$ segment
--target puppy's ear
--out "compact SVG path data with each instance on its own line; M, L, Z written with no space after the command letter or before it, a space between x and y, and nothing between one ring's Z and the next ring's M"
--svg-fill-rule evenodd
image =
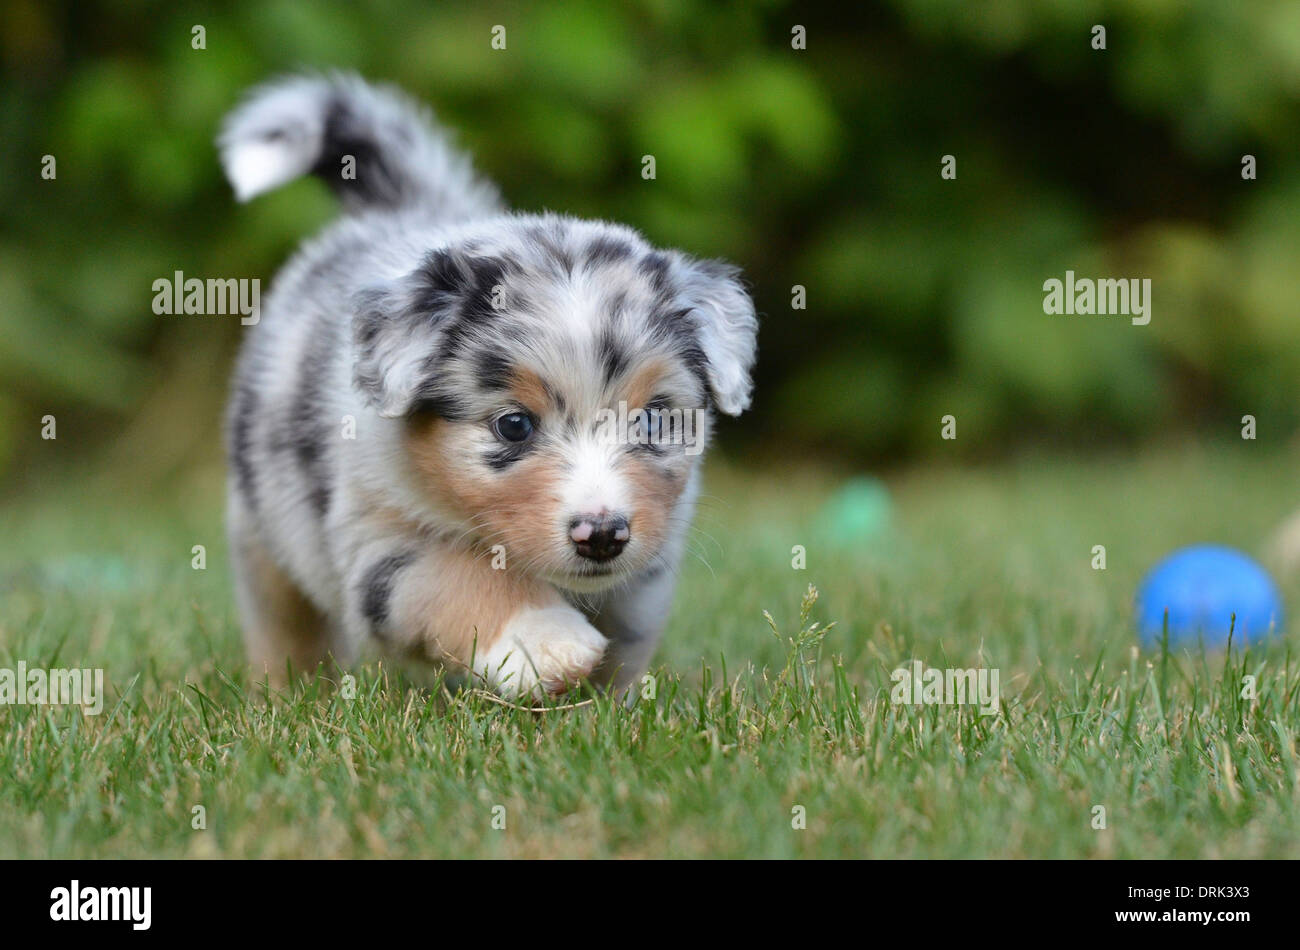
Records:
M680 304L690 309L698 327L700 345L708 362L707 372L717 407L723 413L734 416L741 414L750 404L752 387L751 372L756 356L757 319L753 302L739 278L740 269L722 260L698 260L676 254L672 273Z
M445 383L439 370L450 336L472 333L474 319L482 319L483 299L502 272L499 263L473 259L456 251L444 249L430 252L415 270L402 278L366 287L353 297L354 383L380 415L390 418L405 416L420 403L431 404L450 417L455 414L455 398L442 390ZM478 284L489 281L486 291Z

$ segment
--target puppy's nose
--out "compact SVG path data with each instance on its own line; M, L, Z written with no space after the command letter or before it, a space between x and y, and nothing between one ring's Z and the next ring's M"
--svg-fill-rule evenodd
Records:
M621 553L630 538L630 531L627 519L623 516L603 513L599 515L585 515L575 518L570 524L569 536L574 543L578 554L582 557L598 561L612 560Z

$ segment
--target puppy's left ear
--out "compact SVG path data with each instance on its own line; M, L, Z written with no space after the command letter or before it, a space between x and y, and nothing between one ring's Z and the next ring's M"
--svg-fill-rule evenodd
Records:
M448 328L458 317L479 315L503 269L495 259L475 260L452 248L430 251L415 270L405 276L366 287L353 297L354 384L370 405L383 417L396 418L409 413L419 402L441 405L448 413L455 405L454 395L444 391L445 381L438 372L438 358Z
M756 356L757 317L752 299L739 279L740 269L727 262L719 260L697 260L678 254L674 259L673 276L681 305L689 308L697 324L700 345L708 362L707 373L718 410L736 417L750 405L752 386L751 372Z

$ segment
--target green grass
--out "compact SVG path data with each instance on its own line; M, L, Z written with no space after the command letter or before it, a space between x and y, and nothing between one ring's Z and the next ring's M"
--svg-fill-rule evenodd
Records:
M832 545L817 515L835 480L821 472L751 475L714 463L695 545L657 668L657 698L630 711L605 701L538 715L502 707L475 693L448 693L418 671L373 665L358 669L355 697L319 682L267 703L244 671L220 533L220 480L209 474L149 499L100 496L66 485L8 501L0 518L0 665L103 666L110 699L98 718L64 708L0 707L0 856L222 856L1195 857L1300 856L1296 734L1300 727L1300 667L1284 642L1232 654L1140 653L1132 646L1131 595L1144 569L1173 546L1212 539L1257 553L1294 504L1295 451L1267 455L1252 444L1219 448L1176 447L1134 458L1030 459L998 467L904 472L888 478L896 506L892 530L846 550ZM915 658L933 667L998 667L1003 712L983 717L971 707L893 705L889 672ZM192 545L207 545L207 571L190 569ZM1092 545L1106 545L1108 570L1091 570ZM807 547L807 570L791 569L791 547ZM1244 674L1257 677L1258 699L1240 698ZM193 806L206 808L206 831L191 828ZM1107 829L1092 829L1093 806L1106 807ZM806 809L806 829L792 829L793 807ZM1300 591L1290 578L1283 584L1293 609ZM492 827L496 805L504 806L505 830Z

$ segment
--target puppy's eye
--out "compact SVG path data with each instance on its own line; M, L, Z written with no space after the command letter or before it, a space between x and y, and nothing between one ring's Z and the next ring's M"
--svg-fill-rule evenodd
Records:
M675 428L671 413L665 403L656 400L637 412L633 415L630 435L633 443L653 449L667 441L671 441Z
M640 442L656 442L660 439L666 415L661 407L651 406L642 411L635 424L636 436Z
M534 422L528 414L515 412L503 415L495 419L492 425L494 433L503 441L517 443L525 441L531 437L534 431Z

